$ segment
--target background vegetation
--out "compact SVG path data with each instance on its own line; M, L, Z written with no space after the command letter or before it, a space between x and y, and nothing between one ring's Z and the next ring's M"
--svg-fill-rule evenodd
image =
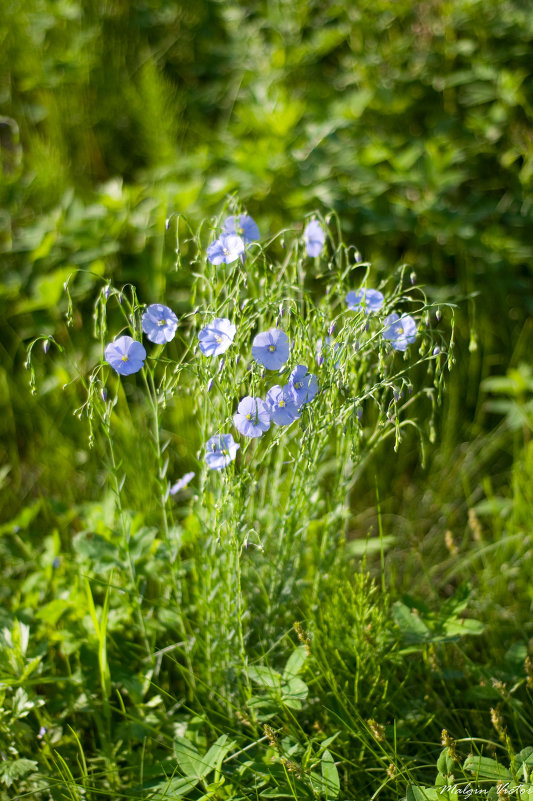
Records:
M0 773L3 797L82 798L147 797L185 774L190 784L170 787L166 798L405 797L409 785L433 786L436 776L485 777L488 783L529 774L531 732L531 550L533 383L530 360L532 342L533 8L519 0L257 2L249 5L232 2L2 0L0 26L0 246L2 255L0 403L2 523ZM29 392L25 347L36 337L53 335L85 373L102 355L93 334L93 303L106 277L117 287L132 281L144 303L166 300L180 316L191 311L191 277L187 269L176 269L176 235L186 240L185 215L193 227L217 212L230 194L239 198L267 236L283 229L299 233L305 213L336 210L347 242L354 244L382 278L407 263L432 302L456 302L456 361L422 464L418 444L406 437L396 456L377 450L353 491L345 555L324 582L320 605L303 590L294 596L294 630L285 618L254 658L282 675L287 662L309 689L301 708L288 703L282 680L260 672L255 683L267 711L253 722L232 694L232 677L200 661L193 667L178 646L179 628L171 610L160 610L149 622L149 642L157 642L157 660L146 659L133 599L115 594L109 610L109 552L92 549L83 533L105 537L118 520L102 445L89 449L87 424L71 414L83 401L83 390L71 378L66 354L33 350L38 392ZM193 422L173 410L165 420L170 476L195 468L199 437ZM139 534L137 574L156 599L166 581L160 559ZM143 454L130 444L134 416L116 432L129 464L142 468ZM389 543L383 560L363 543L380 532ZM193 762L217 742L208 770ZM437 771L442 728L447 752ZM132 496L147 492L141 476ZM499 767L478 760L496 756Z

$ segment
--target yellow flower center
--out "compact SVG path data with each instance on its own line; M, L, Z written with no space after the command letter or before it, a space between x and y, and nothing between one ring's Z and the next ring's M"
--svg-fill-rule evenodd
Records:
M123 355L121 358L121 359L123 362L127 362L129 359L128 355Z
M162 327L165 326L167 321L164 319L162 319L158 321L158 326Z
M281 400L279 403L279 407L281 408L285 407L286 404L284 400Z
M297 390L302 388L303 386L303 382L295 382L294 386Z
M268 348L268 349L270 352L274 352L275 350L275 345L270 345Z
M219 343L223 342L222 341L222 339L219 335L215 335L214 337L216 342Z

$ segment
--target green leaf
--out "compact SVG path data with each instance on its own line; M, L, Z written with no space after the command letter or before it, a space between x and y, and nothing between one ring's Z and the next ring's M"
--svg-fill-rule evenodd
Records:
M248 675L250 679L258 684L263 688L276 691L279 695L281 691L281 675L269 667L264 666L248 667Z
M438 801L440 791L436 788L424 788L414 785L410 785L407 790L406 801Z
M260 711L260 719L263 721L267 720L280 711L280 701L275 699L256 696L252 696L247 703L250 708Z
M31 254L31 260L35 262L40 259L44 258L49 255L50 252L57 239L57 233L54 231L47 231L38 245Z
M321 763L321 771L326 797L335 798L338 796L340 789L340 782L337 768L334 761L333 757L327 748L322 754Z
M475 755L466 758L463 766L463 770L471 772L477 777L495 780L512 780L512 775L510 771L493 759Z
M23 778L37 769L38 764L35 760L21 759L16 760L2 761L0 763L0 781L4 783L8 787L12 785L14 781Z
M100 534L84 531L75 537L75 544L76 552L92 562L96 571L100 572L115 566L121 566L116 546Z
M9 532L22 530L26 530L41 509L42 503L40 500L23 508L21 512L14 518L0 527L0 535Z
M152 546L154 540L157 534L157 528L141 527L131 538L129 542L129 553L132 559L135 564L148 555Z
M235 747L235 742L229 739L226 734L220 736L214 744L208 750L203 760L204 764L204 768L203 777L213 770L219 773L223 761L227 753Z
M527 657L528 652L527 645L522 642L515 642L510 646L505 655L505 661L520 675L524 669L524 663Z
M411 610L404 604L398 601L393 604L393 617L401 632L405 639L411 642L422 642L430 639L430 631L418 614Z
M295 649L289 658L285 666L283 674L283 680L286 684L293 677L297 676L301 671L304 665L308 655L305 646L301 645Z
M470 635L478 636L484 632L485 628L484 624L478 620L469 618L458 620L448 620L445 625L446 635L450 637Z
M456 616L463 612L466 608L471 592L470 586L464 581L455 591L453 595L445 601L442 604L440 608L441 614L447 617Z
M65 281L72 273L75 268L69 267L64 268L59 268L46 275L37 278L33 287L32 298L24 299L17 305L17 313L25 313L40 309L51 309L57 307L63 293Z
M180 798L195 787L199 780L198 778L188 779L190 778L174 778L158 785L154 788L155 792L149 797L154 801L170 801L174 798Z
M516 756L512 764L513 772L518 780L526 781L530 777L533 769L533 747L529 746L520 751Z
M450 753L450 749L445 747L441 752L437 762L437 769L442 775L447 775L453 772L454 760Z
M203 777L205 772L205 761L196 748L190 741L177 735L174 740L174 751L180 770L186 778L195 779L195 783Z
M308 691L308 687L306 683L301 679L296 677L290 680L287 684L283 686L283 696L288 695L293 697L297 697L303 699L307 697Z
M375 537L367 539L356 539L348 542L345 549L348 556L360 556L371 555L376 553L380 553L381 549L385 550L394 545L396 541L396 537L389 535L381 537Z
M36 613L36 618L42 620L52 626L56 626L60 618L67 609L72 609L73 606L70 600L55 598L40 608Z
M302 704L300 699L288 696L283 698L283 702L288 708L296 710L302 710Z

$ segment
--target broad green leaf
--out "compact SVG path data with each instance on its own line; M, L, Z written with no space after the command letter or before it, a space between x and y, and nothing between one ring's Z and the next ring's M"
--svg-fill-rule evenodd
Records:
M135 564L144 557L149 554L153 542L157 534L157 529L148 527L141 527L131 538L129 542L129 553Z
M180 798L194 788L198 782L199 778L173 778L168 781L160 784L153 788L155 792L149 796L152 801L171 801L175 798Z
M410 785L407 790L406 801L436 801L441 797L439 789L435 788L420 787L416 785Z
M482 634L485 629L485 625L480 621L470 618L467 618L459 620L453 620L446 621L445 628L447 636L452 637L458 636L473 635L477 636Z
M34 262L39 260L48 256L57 238L57 233L53 231L46 232L41 241L31 254L31 260Z
M190 779L195 778L197 782L205 774L205 761L196 748L190 741L177 735L174 740L174 751L180 770L186 778Z
M41 509L42 503L40 500L30 505L24 507L18 515L8 522L0 526L0 534L7 532L23 530L27 529L30 524L37 515Z
M9 787L17 780L25 777L30 773L37 769L38 764L35 760L21 759L15 760L0 761L0 781Z
M306 698L308 694L308 688L305 682L296 677L290 680L287 684L282 687L282 699L286 705L291 706L291 703L296 700L300 701ZM292 708L301 708L301 704L299 704Z
M385 550L393 546L397 538L391 535L380 537L375 537L367 539L354 539L347 543L345 550L349 556L358 556L371 555L376 553L380 553L381 549Z
M301 671L307 658L307 649L302 645L295 649L289 658L285 666L282 678L284 682L288 682L293 677L297 676Z
M519 780L525 781L530 778L533 770L533 747L529 746L520 751L516 756L512 764L512 768L516 778Z
M203 760L205 767L203 775L207 775L212 769L219 773L223 761L228 752L232 750L235 746L235 742L229 739L226 734L220 736L214 744L208 750Z
M405 639L412 642L421 642L429 640L431 636L430 631L419 615L412 611L404 604L398 601L393 606L393 613L394 619Z
M470 586L465 581L456 589L452 596L443 602L440 608L441 614L449 618L453 615L458 615L466 609L471 592Z
M487 757L473 755L466 758L463 766L463 770L471 772L477 777L496 780L507 780L511 781L513 777L510 771L495 760Z
M450 748L444 748L441 752L438 759L437 764L437 769L441 774L446 775L452 773L454 765L454 760L450 753Z
M50 625L55 626L60 618L66 610L72 608L72 604L70 600L55 598L37 610L35 617L42 620Z
M97 571L103 571L114 566L120 566L120 562L118 552L116 547L104 537L98 534L90 532L82 532L74 538L75 548L77 553L91 561Z
M250 679L266 689L273 690L280 693L281 689L281 675L269 667L263 666L253 666L248 668L248 675Z
M528 653L527 645L522 642L515 642L510 646L505 655L505 660L516 672L521 673L524 668L524 663L527 657ZM525 751L528 749L522 749Z
M36 279L33 289L31 298L21 300L17 307L17 313L23 313L40 309L51 309L57 306L63 294L65 281L73 272L75 268L69 267L57 269Z
M335 798L338 796L340 789L340 782L337 768L334 761L333 757L327 748L322 754L321 763L321 770L326 796L331 798Z

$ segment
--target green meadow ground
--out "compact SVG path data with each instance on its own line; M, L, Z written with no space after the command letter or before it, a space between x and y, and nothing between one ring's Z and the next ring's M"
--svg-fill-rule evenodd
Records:
M1 0L0 7L1 490L0 553L0 798L11 799L390 799L456 798L468 786L490 797L528 797L533 790L532 645L533 373L532 369L533 7L517 0L280 2ZM270 386L255 366L247 373L252 335L278 323L290 332L296 354L317 372L322 393L287 432L277 428L248 447L230 423L240 397ZM168 303L181 319L176 339L139 375L121 379L103 365L103 347L128 325L139 327L142 304ZM347 313L343 295L363 282L383 289L388 307L416 315L420 335L404 356L383 347L378 319ZM258 222L262 236L241 265L213 269L204 254L224 214L244 207ZM234 354L220 369L193 349L208 314L233 317L239 325ZM203 443L216 431L233 431L241 446L236 462L221 472L205 469ZM305 256L302 228L313 213L329 232L325 251L316 261ZM333 321L338 350L318 366L314 347ZM190 470L197 474L186 490L168 497L168 485Z

